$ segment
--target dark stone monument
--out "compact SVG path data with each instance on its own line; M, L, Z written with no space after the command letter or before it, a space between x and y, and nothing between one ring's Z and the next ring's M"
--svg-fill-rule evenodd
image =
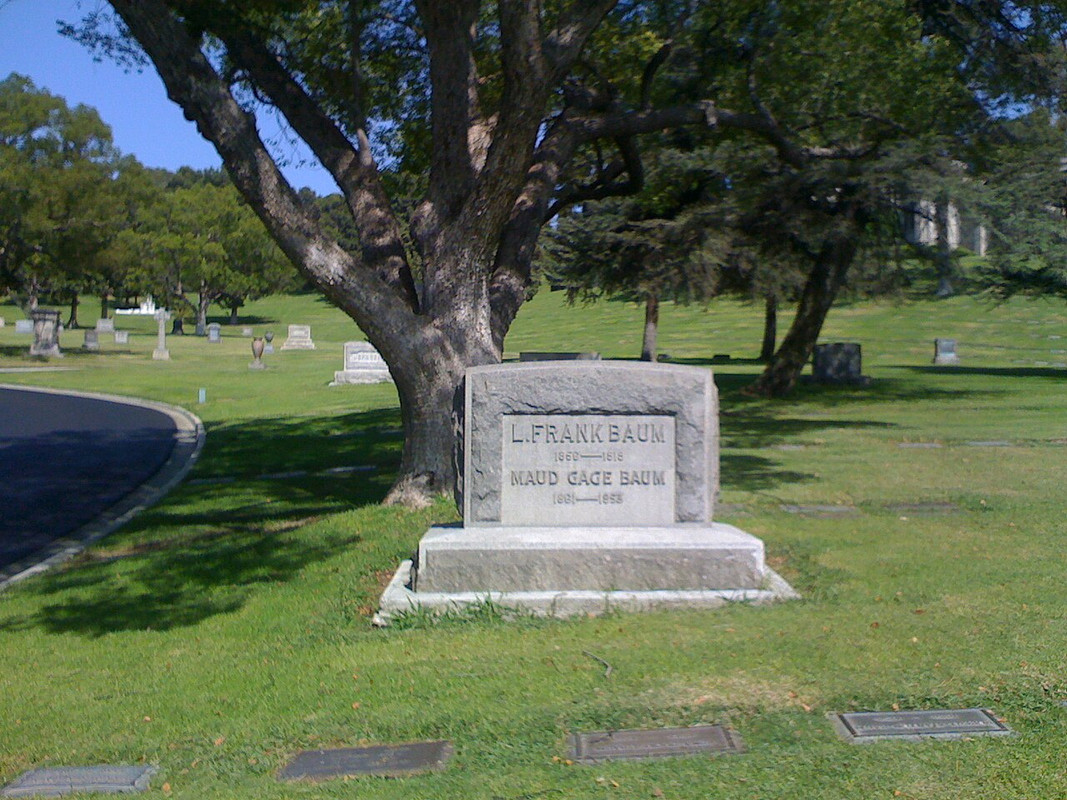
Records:
M889 739L905 740L940 739L956 739L975 736L1009 735L1013 732L987 709L972 708L959 710L932 710L885 712L864 712L833 714L831 720L838 733L849 742L860 743Z
M867 385L870 381L862 375L861 345L857 343L832 343L816 345L813 357L813 375L815 382L823 384L856 385Z
M60 311L52 310L37 309L30 312L33 325L34 341L31 345L29 353L31 356L54 357L62 357L59 344L60 326Z
M382 745L358 748L306 751L297 754L278 774L281 780L321 780L338 777L365 775L396 777L444 769L453 752L452 744L447 741L430 741L396 745Z
M91 767L66 767L38 769L26 773L0 791L0 796L13 798L38 796L55 797L75 793L127 793L142 792L148 789L150 779L157 769L151 766L95 766Z
M570 753L573 760L583 763L596 763L607 760L646 759L685 756L703 754L734 753L744 752L744 746L737 734L720 726L695 726L691 727L650 730L631 730L605 731L572 735L570 741Z
M958 365L960 361L957 351L957 343L955 339L941 338L937 338L934 342L935 346L934 365Z

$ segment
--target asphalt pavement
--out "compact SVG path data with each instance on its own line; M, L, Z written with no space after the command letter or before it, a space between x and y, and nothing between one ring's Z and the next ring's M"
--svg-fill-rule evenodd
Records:
M47 554L54 543L84 529L156 476L172 456L179 439L175 417L166 410L93 397L0 387L0 577L14 565L32 561L36 554Z

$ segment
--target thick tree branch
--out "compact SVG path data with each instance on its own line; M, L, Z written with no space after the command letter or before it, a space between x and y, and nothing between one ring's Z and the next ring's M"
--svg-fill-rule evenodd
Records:
M232 23L218 27L216 33L226 45L229 57L254 80L257 86L284 115L298 135L306 142L342 189L359 230L364 264L377 272L382 280L399 292L415 311L420 305L405 255L400 228L380 179L365 130L357 130L359 145L358 151L334 122L280 64L276 58L258 39Z
M575 0L561 13L555 29L546 37L543 48L548 66L546 76L550 85L555 85L564 78L580 55L588 39L606 16L617 4L619 0Z
M323 233L282 175L257 133L253 117L242 109L186 29L161 0L112 0L112 5L153 62L166 87L169 98L182 107L187 117L195 122L201 134L215 145L234 183L291 261L313 280L375 340L382 341L394 332L385 330L380 318L400 319L410 310L396 292L357 268L359 262Z

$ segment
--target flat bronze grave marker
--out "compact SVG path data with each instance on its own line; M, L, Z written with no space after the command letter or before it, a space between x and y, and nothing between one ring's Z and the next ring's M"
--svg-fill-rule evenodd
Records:
M806 516L826 517L847 516L854 515L859 513L858 509L852 506L830 505L782 505L781 509L788 513Z
M371 776L398 777L444 769L453 752L452 743L447 741L429 741L395 745L381 745L357 748L305 751L299 753L278 773L281 780L324 780L329 778L364 775Z
M956 739L973 736L1008 735L1014 733L987 709L972 708L957 710L932 710L889 712L866 712L831 714L831 720L840 735L850 742L857 743L890 739L915 741L929 738L942 739Z
M41 768L26 773L0 791L0 796L16 798L25 797L55 797L75 793L133 793L147 790L150 778L157 771L151 766L106 766Z
M649 730L624 730L572 734L570 742L571 758L581 763L597 763L604 760L640 759L673 757L689 755L744 752L744 746L737 734L717 725Z

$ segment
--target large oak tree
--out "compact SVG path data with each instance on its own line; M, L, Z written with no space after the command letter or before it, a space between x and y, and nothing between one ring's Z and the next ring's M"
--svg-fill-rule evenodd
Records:
M563 207L639 187L643 175L636 136L681 125L746 132L762 138L790 165L854 157L858 143L848 139L821 141L822 129L783 126L767 104L714 80L700 98L660 87L657 77L672 58L702 63L702 33L715 30L716 15L760 21L773 6L801 19L820 3L599 0L413 0L215 0L109 0L121 21L120 37L107 37L100 26L82 27L81 38L129 58L139 57L123 44L134 39L162 77L169 95L217 148L233 181L293 263L362 329L390 366L400 397L405 436L401 471L389 500L413 503L449 489L454 476L452 411L456 390L467 367L500 361L505 335L531 288L531 261L540 228ZM358 247L341 247L282 176L249 111L257 102L274 107L329 171L343 194L359 237ZM387 172L400 170L410 176L422 174L420 198L412 209L402 209L391 196ZM802 104L805 81L826 80L797 49L786 61ZM730 45L743 76L751 30ZM848 259L849 243L831 241L824 256L831 261ZM921 54L921 31L910 28L907 50ZM804 109L804 117L821 118L818 109ZM945 11L935 1L929 15Z

